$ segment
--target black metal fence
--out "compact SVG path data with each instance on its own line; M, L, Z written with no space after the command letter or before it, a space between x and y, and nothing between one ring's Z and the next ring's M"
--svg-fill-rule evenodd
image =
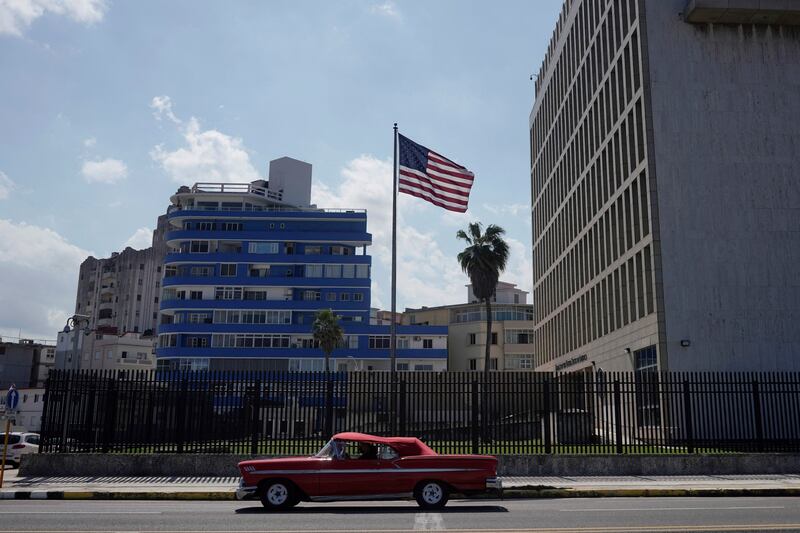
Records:
M41 451L45 452L190 453L230 453L260 455L310 454L319 449L331 431L356 431L381 435L417 435L438 452L507 454L594 453L602 454L779 452L800 451L800 373L726 374L554 374L529 372L493 372L485 383L482 373L399 372L395 380L386 372L340 373L223 373L77 372L53 371L48 379L42 425Z

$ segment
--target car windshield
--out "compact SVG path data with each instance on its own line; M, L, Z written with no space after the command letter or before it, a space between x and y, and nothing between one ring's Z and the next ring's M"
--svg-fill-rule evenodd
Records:
M20 442L20 437L19 435L15 435L11 434L13 435L9 435L8 442L9 445L14 444L16 444ZM5 434L0 434L0 443L5 442Z

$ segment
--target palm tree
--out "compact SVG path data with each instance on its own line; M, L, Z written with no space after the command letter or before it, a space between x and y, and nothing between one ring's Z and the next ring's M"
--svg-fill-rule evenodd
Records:
M505 233L504 229L493 224L489 225L483 233L481 223L475 222L468 225L468 233L461 229L457 233L457 238L465 241L468 245L457 257L462 269L470 278L473 292L478 299L484 301L486 305L486 318L487 322L484 370L484 381L482 405L482 430L484 442L488 441L487 422L487 406L490 363L490 354L492 335L492 323L491 300L495 293L500 274L505 268L509 254L509 247L502 237Z
M343 339L343 330L339 324L338 317L329 309L318 311L312 326L313 337L325 354L325 371L330 372L330 355L332 352Z
M324 413L324 430L326 438L332 437L333 432L333 413L332 409L333 397L333 388L330 379L330 355L337 346L343 339L343 331L339 323L339 318L329 309L318 311L312 326L313 339L318 342L320 347L325 352L325 381L326 387Z

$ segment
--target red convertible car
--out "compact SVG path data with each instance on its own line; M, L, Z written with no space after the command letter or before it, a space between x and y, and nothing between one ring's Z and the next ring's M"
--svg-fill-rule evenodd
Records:
M473 455L439 455L417 438L409 437L381 437L358 433L342 433L335 435L315 456L251 460L243 461L238 464L242 477L237 493L237 499L259 498L266 508L276 510L289 508L301 501L325 501L366 499L398 499L413 495L420 506L426 509L441 508L447 503L450 493L469 494L501 489L501 484L496 475L497 459L491 456Z

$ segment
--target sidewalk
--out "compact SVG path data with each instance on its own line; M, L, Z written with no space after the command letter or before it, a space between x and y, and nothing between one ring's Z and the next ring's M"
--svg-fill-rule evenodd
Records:
M785 475L711 476L662 476L585 477L503 477L504 498L525 498L679 496L800 496L800 474ZM235 477L18 477L15 470L7 470L3 489L0 489L0 499L136 499L159 500L232 500L239 479Z

